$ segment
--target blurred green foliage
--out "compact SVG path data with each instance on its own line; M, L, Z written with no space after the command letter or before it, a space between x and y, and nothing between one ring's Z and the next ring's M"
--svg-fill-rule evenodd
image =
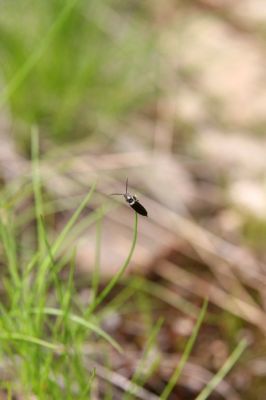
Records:
M66 6L68 1L56 0L10 0L1 2L0 27L1 42L0 47L1 66L0 73L2 93L29 58L41 48L43 41L47 41L47 45L29 73L7 99L7 106L15 123L15 133L29 135L29 125L36 124L41 127L41 131L59 140L69 140L95 132L102 123L106 126L116 120L138 110L153 91L153 81L152 64L155 39L140 2L134 2L134 7L129 8L121 6L120 2L109 0L100 1L94 0L72 0L73 7L56 31L49 38L49 31Z

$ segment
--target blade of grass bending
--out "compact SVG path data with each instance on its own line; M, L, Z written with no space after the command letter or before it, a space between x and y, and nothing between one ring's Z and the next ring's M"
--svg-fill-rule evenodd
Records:
M115 349L121 353L123 353L123 349L122 348L114 339L98 326L92 322L88 321L83 318L73 314L68 313L66 316L69 320L90 330L97 334L111 344ZM47 308L38 309L34 309L33 312L36 313L43 313L47 315L60 316L65 316L65 314L63 310L58 309L54 308L46 307Z
M118 271L113 277L107 285L91 305L88 310L88 312L87 316L92 313L95 308L104 300L114 287L122 276L128 266L133 254L136 244L137 239L138 223L138 215L135 211L134 230L133 239L131 247L128 255L125 261Z
M59 31L62 26L69 16L72 10L76 4L79 0L69 0L65 5L55 20L50 29L47 33L42 39L36 48L26 60L23 65L19 68L17 72L10 81L0 95L0 108L6 103L20 86L30 73L48 47L55 34Z
M179 363L177 367L173 373L169 381L160 397L160 399L165 400L168 398L171 393L173 389L177 383L183 369L188 359L193 347L199 332L202 323L206 313L208 301L209 300L205 299L199 315L196 323L194 327L191 335L185 347L184 351L182 355Z
M43 282L45 278L46 272L51 262L51 256L54 257L60 248L64 241L67 235L77 220L79 216L91 198L96 186L96 183L94 183L91 188L89 192L85 197L78 208L75 211L52 246L51 245L50 254L46 256L44 260L41 264L39 273L37 279L37 290L40 291L43 285Z
M247 343L246 339L242 339L232 353L228 358L224 364L214 377L212 378L201 392L196 398L195 400L205 400L212 392L228 373L247 347L248 343Z
M0 340L7 340L22 341L38 345L42 347L57 351L61 351L64 349L63 348L61 344L57 344L51 343L42 339L41 339L31 336L23 334L15 333L8 333L6 334L0 333Z

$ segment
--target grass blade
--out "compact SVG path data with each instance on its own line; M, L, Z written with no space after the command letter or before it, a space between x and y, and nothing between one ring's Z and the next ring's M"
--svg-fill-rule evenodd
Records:
M63 347L59 344L55 344L36 337L18 333L11 333L3 334L5 333L0 333L0 339L5 340L23 341L26 342L38 345L42 347L57 351L62 351Z
M96 225L96 235L95 256L95 264L93 273L92 278L92 303L93 303L97 296L98 289L100 280L100 267L101 247L102 223L102 219L104 214L103 209L104 208L100 207L98 213L99 217L97 218Z
M122 276L128 266L133 254L136 244L137 239L138 223L138 215L135 211L135 216L134 231L132 244L128 255L125 261L118 271L103 290L98 296L89 308L89 314L104 300L114 287Z
M39 164L39 136L37 128L32 128L31 141L32 163L32 179L33 189L35 204L35 216L37 224L38 246L38 250L42 256L44 249L44 245L43 230L41 226L41 217L43 214L43 205L41 187L40 167Z
M8 214L1 213L3 214L0 219L0 236L2 240L4 250L10 275L12 279L12 282L17 289L20 285L20 278L18 269L17 254L17 246L13 229L13 224Z
M114 339L98 326L92 322L85 319L79 316L70 313L66 315L64 311L59 309L53 308L47 307L49 308L35 309L32 311L35 313L43 313L48 315L59 316L63 316L70 320L71 321L92 331L104 339L112 345L115 349L121 353L123 353L123 351L121 347Z
M246 339L242 339L231 355L228 358L224 364L214 377L212 378L201 392L196 398L195 400L205 400L212 392L228 373L247 347L247 343Z
M206 300L205 300L201 309L199 316L195 325L192 333L186 345L186 346L179 363L177 367L173 373L169 381L160 397L162 400L166 400L169 396L177 382L184 367L189 357L197 337L202 323L206 313L208 301Z
M134 389L137 384L140 388L144 385L146 376L147 375L143 376L143 370L145 366L145 362L146 362L150 352L152 349L154 345L158 335L163 323L163 319L161 317L156 323L151 331L141 359L131 380L132 388L131 390L131 387L123 397L123 400L127 400L131 399L134 394Z

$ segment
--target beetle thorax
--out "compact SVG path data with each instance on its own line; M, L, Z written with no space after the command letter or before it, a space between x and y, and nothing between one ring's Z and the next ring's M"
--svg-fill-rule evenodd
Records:
M136 196L129 194L125 194L124 196L126 201L131 205L133 205L137 200Z

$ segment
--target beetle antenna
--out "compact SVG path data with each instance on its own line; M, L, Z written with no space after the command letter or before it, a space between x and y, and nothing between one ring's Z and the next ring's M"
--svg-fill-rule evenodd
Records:
M111 193L113 194L109 194L112 195L125 195L122 193Z
M128 178L127 176L126 183L126 193L127 195L128 183Z

